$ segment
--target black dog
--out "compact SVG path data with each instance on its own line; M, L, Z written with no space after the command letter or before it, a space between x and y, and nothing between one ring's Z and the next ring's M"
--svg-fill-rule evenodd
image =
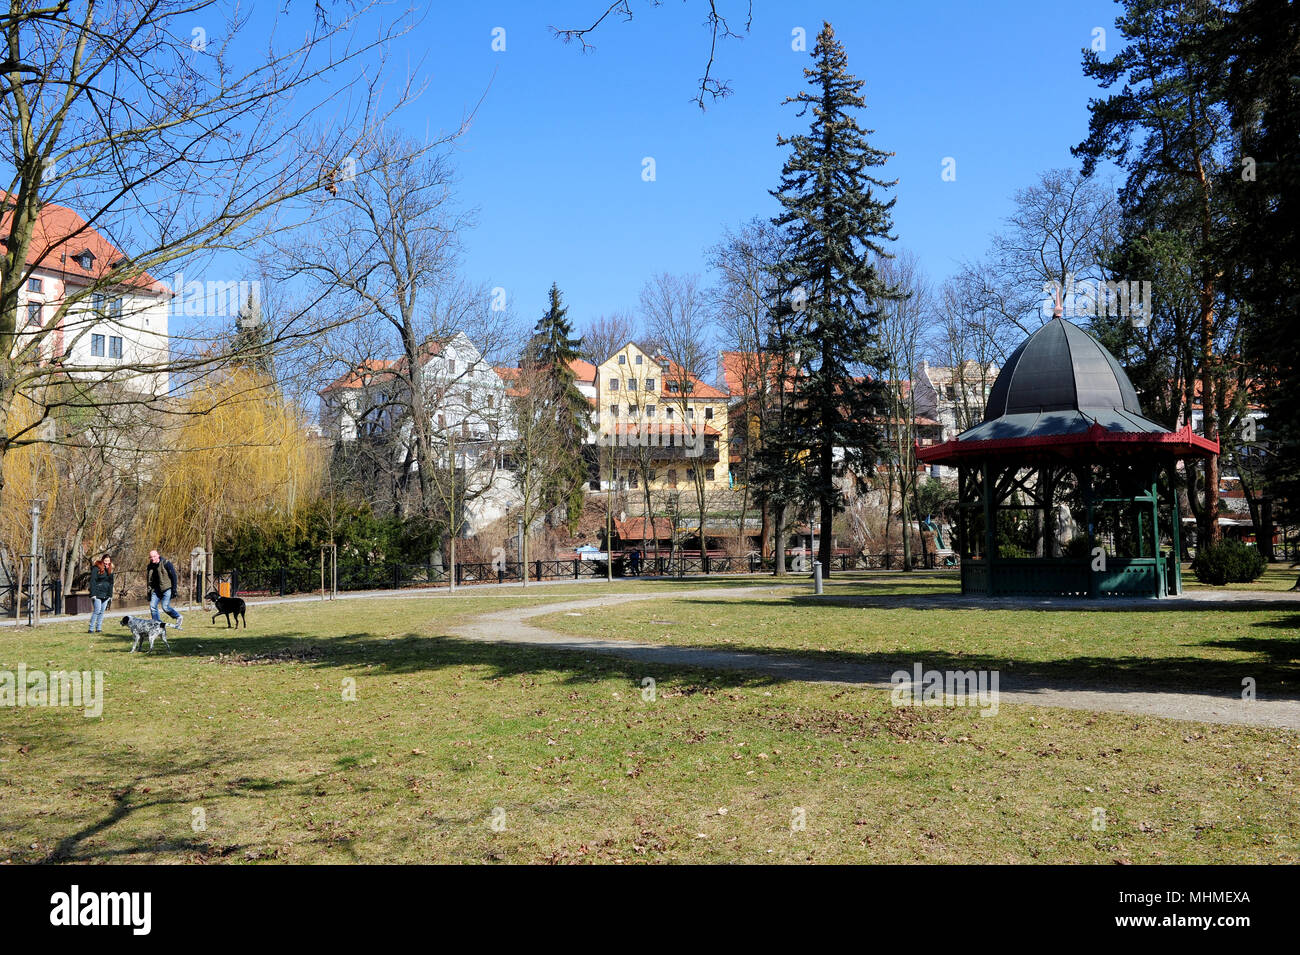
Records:
M217 616L225 615L229 629L231 626L231 615L234 615L236 629L240 618L244 619L244 628L247 628L245 601L241 598L220 596L217 592L209 592L205 598L214 604L216 611L211 619L214 624Z

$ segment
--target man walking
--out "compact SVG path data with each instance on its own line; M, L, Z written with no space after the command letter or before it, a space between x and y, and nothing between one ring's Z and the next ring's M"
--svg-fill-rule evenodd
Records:
M157 550L150 550L149 555L149 563L147 578L151 617L156 622L160 622L159 605L163 611L175 620L176 629L182 629L182 616L171 607L171 599L177 588L177 576L173 564L168 560L162 558Z

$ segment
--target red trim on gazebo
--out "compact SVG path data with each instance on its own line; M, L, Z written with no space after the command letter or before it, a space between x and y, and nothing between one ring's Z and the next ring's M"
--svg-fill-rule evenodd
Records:
M917 459L928 464L951 464L962 459L997 453L1043 449L1060 450L1115 447L1146 447L1178 457L1207 457L1220 454L1220 444L1193 433L1190 424L1175 432L1144 433L1134 432L1111 432L1095 422L1086 432L1066 435L1051 435L972 441L950 440L938 445L916 449Z

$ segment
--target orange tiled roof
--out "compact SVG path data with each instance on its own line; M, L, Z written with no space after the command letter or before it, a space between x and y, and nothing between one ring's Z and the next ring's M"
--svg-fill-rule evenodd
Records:
M127 256L96 229L87 224L81 216L66 207L51 203L42 207L35 222L27 263L30 267L62 272L68 280L105 278L110 275L116 263L126 260ZM168 294L169 290L146 272L121 284L160 294ZM0 235L7 237L12 225L11 201L7 195L0 193L4 206L0 214ZM94 257L90 269L85 269L74 259L87 251Z
M374 359L361 362L356 368L348 372L321 390L321 394L340 389L356 389L370 383L367 379L393 377L387 372L395 366L396 362L385 360Z

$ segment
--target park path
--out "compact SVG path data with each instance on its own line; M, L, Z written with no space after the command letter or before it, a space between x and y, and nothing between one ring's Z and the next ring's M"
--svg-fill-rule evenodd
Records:
M529 618L556 613L577 612L639 601L701 597L754 597L772 593L769 588L759 587L704 588L677 592L613 594L489 612L449 631L452 636L488 643L519 644L579 652L607 654L644 663L649 677L655 675L653 667L693 667L752 672L784 680L891 689L890 677L898 666L815 660L797 657L605 639L558 633L529 623ZM1052 679L1003 674L999 678L999 704L1009 703L1128 714L1171 719L1300 730L1300 698L1242 700L1236 695L1191 691L1144 690L1139 687L1082 685ZM1223 595L1207 595L1173 599L1194 609L1208 608ZM1233 595L1227 603L1273 603L1280 595L1261 596L1259 601ZM1300 607L1290 596L1276 602ZM934 597L925 597L926 603L935 606ZM882 603L887 597L864 599ZM1161 601L1165 610L1175 601ZM832 598L838 603L847 598Z

